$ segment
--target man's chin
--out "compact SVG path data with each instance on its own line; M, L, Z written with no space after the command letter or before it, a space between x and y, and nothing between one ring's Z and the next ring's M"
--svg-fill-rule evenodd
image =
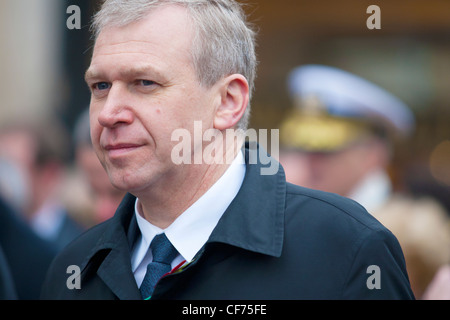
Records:
M138 179L131 177L120 176L118 177L110 176L110 180L112 185L116 188L121 191L126 192L133 194L136 192L138 192L144 188L143 185L144 183Z

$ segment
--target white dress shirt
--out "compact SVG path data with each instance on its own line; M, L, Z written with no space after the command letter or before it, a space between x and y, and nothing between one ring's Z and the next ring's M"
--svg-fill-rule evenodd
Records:
M172 262L172 268L174 268L184 261L190 262L206 242L221 217L237 194L242 184L245 174L245 161L241 151L227 170L213 186L193 204L176 219L170 226L165 229L160 229L144 219L139 210L138 199L136 200L135 209L136 220L141 233L132 250L131 255L131 263L134 276L139 287L140 287L146 272L147 266L152 260L152 254L149 246L155 235L164 232L179 254Z

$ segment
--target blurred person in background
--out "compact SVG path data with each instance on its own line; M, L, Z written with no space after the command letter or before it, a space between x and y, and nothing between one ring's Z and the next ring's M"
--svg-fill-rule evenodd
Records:
M124 196L125 193L113 186L106 172L98 158L92 145L90 134L90 130L89 109L86 109L79 117L75 127L74 135L75 147L75 157L77 168L79 168L92 206L92 212L91 223L96 224L104 221L112 217Z
M425 300L450 300L450 263L441 267L435 275L433 279L426 289L422 297Z
M374 216L396 235L404 251L408 271L412 287L416 297L421 297L439 268L446 265L450 260L450 232L446 213L441 205L430 199L412 199L394 192L388 169L392 157L394 143L407 138L414 128L414 118L412 112L401 100L374 84L357 76L336 68L319 65L306 65L295 68L289 76L289 87L295 106L280 126L280 162L285 169L287 180L292 183L306 187L335 193L353 199L361 204Z
M7 201L8 205L12 206L14 210L19 212L25 209L26 200L30 196L28 195L29 191L28 182L23 171L18 164L13 162L13 159L7 159L13 157L8 157L0 156L0 194L4 196L4 201Z
M22 213L23 218L40 237L52 242L60 249L83 231L84 227L77 222L64 203L62 193L65 176L66 164L69 154L70 142L63 126L56 121L52 120L45 124L29 123L11 123L0 128L0 159L16 169L16 185L11 193L16 196L6 198L15 209ZM10 176L1 178L3 187L10 185L14 178ZM5 178L10 180L5 182Z
M14 282L13 283L12 275L10 269L9 263L3 252L3 250L0 245L0 300L17 300L17 295Z
M380 211L376 212L376 218L397 236L404 253L412 288L417 298L433 300L438 299L450 299L450 279L449 275L450 247L450 223L446 212L442 206L430 198L413 199L405 197L397 197L388 202Z
M20 217L20 213L8 204L3 194L0 193L0 299L13 300L11 299L30 300L34 300L38 299L40 294L45 275L52 260L57 254L57 247L52 243L39 237Z

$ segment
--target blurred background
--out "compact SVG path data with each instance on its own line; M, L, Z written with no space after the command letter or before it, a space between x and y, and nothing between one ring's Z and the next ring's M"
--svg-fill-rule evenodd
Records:
M416 117L416 130L413 137L398 150L392 171L395 178L396 187L434 194L450 207L449 187L450 183L449 149L450 129L450 2L445 0L413 0L377 1L381 11L381 30L370 30L366 27L367 7L375 2L360 0L321 1L293 0L254 0L246 2L250 19L259 30L257 53L260 61L253 104L251 126L255 128L276 128L292 104L287 89L287 75L295 66L314 63L334 66L357 74L389 90L410 106ZM60 118L68 129L72 130L78 117L89 102L89 93L83 79L84 72L89 64L92 44L88 28L89 20L99 1L61 0L2 0L0 4L0 65L3 75L0 80L0 124L9 123L14 119L27 117L37 122L52 117ZM66 13L67 6L77 4L81 10L81 29L70 30L65 26L70 14Z
M248 0L246 10L259 33L257 51L259 63L250 127L264 129L279 128L280 124L294 106L287 87L287 76L293 68L306 64L322 64L344 69L383 87L404 101L414 113L416 124L413 134L397 146L388 170L395 190L409 193L415 197L428 196L439 202L446 210L450 212L450 0L399 0L395 1L335 0ZM0 5L0 100L0 134L10 132L13 124L50 128L59 123L61 127L52 133L53 137L65 138L56 148L65 154L54 155L65 170L55 183L59 198L71 216L83 229L107 218L122 195L108 186L95 185L101 178L92 179L97 164L87 164L86 156L81 156L77 147L88 144L82 119L89 102L89 93L83 78L90 61L92 45L88 26L93 12L98 8L99 0L1 0ZM32 178L14 172L20 161L16 159L0 166L1 184L6 198L20 211L27 211L24 200L33 192L31 187L24 187ZM381 29L369 30L365 24L370 15L365 11L373 3L381 8ZM72 13L65 12L71 4L80 7L81 29L67 29L66 22ZM95 195L102 192L109 194L101 199ZM18 141L13 147L20 149ZM39 136L34 130L33 137Z

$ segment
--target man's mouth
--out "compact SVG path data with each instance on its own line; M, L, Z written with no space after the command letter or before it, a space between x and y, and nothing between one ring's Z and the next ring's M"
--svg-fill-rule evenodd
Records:
M135 150L143 146L139 144L129 143L117 143L115 144L108 144L103 148L107 151L110 158L116 158L126 154Z

